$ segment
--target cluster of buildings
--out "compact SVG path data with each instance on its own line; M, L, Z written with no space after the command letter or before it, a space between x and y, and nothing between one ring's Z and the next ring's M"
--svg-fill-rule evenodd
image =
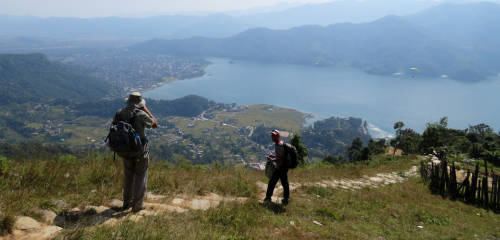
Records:
M204 69L208 63L203 60L197 60L186 58L182 58L164 55L150 54L137 54L124 51L112 51L110 52L104 52L88 54L78 54L70 58L70 61L64 61L68 63L83 66L87 68L91 71L95 72L95 77L106 80L116 86L122 86L124 91L143 91L157 87L169 81L190 78L200 76L204 74Z

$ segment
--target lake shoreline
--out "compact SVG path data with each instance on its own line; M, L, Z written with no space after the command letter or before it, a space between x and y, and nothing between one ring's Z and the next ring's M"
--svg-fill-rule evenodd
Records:
M350 116L364 119L385 131L390 132L395 121L403 121L408 127L422 133L427 123L437 121L445 115L450 119L450 127L462 129L470 125L484 123L496 128L500 127L500 114L486 109L500 109L500 103L488 99L500 90L500 78L473 84L466 84L449 79L415 78L408 76L386 77L367 74L362 71L347 67L330 68L283 64L273 64L216 58L206 58L212 63L205 68L203 76L182 80L170 81L145 93L146 97L157 99L173 99L189 95L198 95L217 102L244 105L266 104L293 109L306 113L311 113L312 119L319 120L334 116L345 117Z

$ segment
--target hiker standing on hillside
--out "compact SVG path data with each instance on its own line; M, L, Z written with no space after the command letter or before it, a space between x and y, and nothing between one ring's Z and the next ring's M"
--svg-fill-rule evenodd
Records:
M289 201L289 185L287 173L288 173L288 169L285 151L285 143L281 140L280 136L280 132L278 130L274 130L269 134L271 134L271 138L275 145L275 154L269 154L268 160L276 162L277 167L269 181L267 189L266 196L263 203L267 204L271 202L271 198L273 194L274 189L279 179L283 187L283 197L282 204L287 205Z
M146 103L139 92L132 92L126 100L126 107L117 111L113 119L112 124L116 125L121 121L123 121L131 124L137 135L140 139L141 149L131 156L125 155L118 153L123 158L124 168L123 205L121 210L125 210L131 207L133 212L137 212L143 209L143 200L145 195L147 182L147 172L149 160L149 153L148 140L146 137L144 132L145 128L157 128L157 120L146 107Z

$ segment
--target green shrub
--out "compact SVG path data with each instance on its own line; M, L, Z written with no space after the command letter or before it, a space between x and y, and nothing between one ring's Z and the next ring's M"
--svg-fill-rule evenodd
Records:
M7 217L6 215L0 223L0 235L12 234L15 222L15 221L14 217L8 215Z
M7 174L9 171L9 166L8 159L5 157L0 155L0 176L7 175Z

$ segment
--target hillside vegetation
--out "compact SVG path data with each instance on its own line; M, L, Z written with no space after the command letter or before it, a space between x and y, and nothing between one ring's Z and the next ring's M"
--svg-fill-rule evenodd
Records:
M74 101L84 101L100 99L112 92L111 85L98 79L82 74L78 73L70 68L59 63L49 61L45 55L39 54L29 54L25 55L17 54L0 54L0 84L2 87L0 90L1 99L0 104L19 103L46 101L56 99L70 99Z

